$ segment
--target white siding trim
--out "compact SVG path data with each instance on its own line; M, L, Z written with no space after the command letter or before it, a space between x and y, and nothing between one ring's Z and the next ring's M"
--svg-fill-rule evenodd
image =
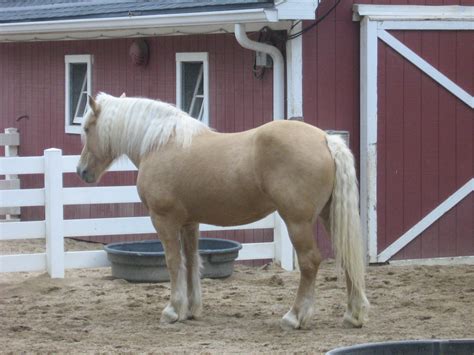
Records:
M452 20L448 21L444 20L423 21L419 20L411 21L402 21L391 20L387 21L382 21L378 22L378 29L395 30L474 30L474 21L470 21Z
M469 106L469 107L474 108L474 96L472 96L447 77L418 55L393 36L383 29L379 29L378 34L379 38L412 63L438 83Z
M378 59L377 48L378 44L376 23L364 18L361 23L361 29L360 44L361 48L360 57L361 68L360 73L360 117L361 115L360 128L361 139L360 146L360 209L362 224L362 231L368 253L369 261L374 262L377 256L377 212L376 208L377 198L377 88L377 63Z
M286 46L287 62L287 118L298 117L303 117L303 94L302 85L303 65L302 52L303 54L302 35L287 42ZM292 33L298 33L302 28L302 24L300 21L293 29Z
M81 127L77 125L73 125L70 123L72 120L70 116L70 88L69 81L70 83L69 65L75 63L87 63L87 91L88 95L92 95L92 55L87 54L83 55L66 55L65 58L65 132L71 134L81 134Z
M181 93L182 95L182 62L203 62L203 78L204 82L203 85L204 95L203 104L204 110L202 120L202 122L209 126L209 61L207 52L189 52L185 53L176 53L176 106L182 110Z
M357 4L353 6L354 16L355 14L354 20L358 20L362 17L368 17L372 20L376 20L380 21L393 19L408 20L465 20L469 21L474 19L474 7L470 6L436 6L414 5L371 5Z
M440 218L447 212L472 192L474 191L474 178L473 178L464 185L416 224L400 237L383 251L378 255L378 262L386 262L394 255Z
M434 258L418 259L396 260L392 260L388 263L391 265L398 266L423 265L431 266L438 265L446 266L459 265L474 265L474 256L462 256L458 257L444 257Z

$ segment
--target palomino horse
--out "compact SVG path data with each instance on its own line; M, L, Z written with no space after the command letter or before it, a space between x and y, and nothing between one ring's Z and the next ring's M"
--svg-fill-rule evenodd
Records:
M89 108L83 123L83 148L77 170L82 179L89 183L96 182L116 158L126 154L138 168L137 186L139 195L149 212L153 223L164 246L171 284L171 300L162 313L161 321L170 323L200 316L202 308L200 277L200 261L198 249L199 223L227 226L250 223L278 210L288 229L292 243L296 251L301 274L299 286L294 304L282 320L282 327L292 329L305 328L312 315L314 300L315 278L322 258L313 237L313 225L319 215L331 235L337 261L346 274L348 302L343 321L355 327L362 326L368 309L364 277L365 268L358 210L358 190L352 154L340 137L330 136L316 127L298 121L276 121L248 131L229 134L217 133L170 104L141 98L115 97L102 93L94 99L89 97Z

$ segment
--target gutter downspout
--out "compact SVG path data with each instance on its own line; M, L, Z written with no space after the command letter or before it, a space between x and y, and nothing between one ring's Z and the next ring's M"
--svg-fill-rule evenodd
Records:
M253 41L248 38L245 29L245 25L241 24L235 24L235 36L239 44L244 48L265 53L271 56L273 63L273 120L285 120L285 115L284 108L285 98L284 87L285 83L284 70L284 59L282 54L276 47L266 44ZM274 234L275 254L274 259L279 262L282 268L289 271L294 270L295 261L293 248L286 225L279 214L275 211L274 216Z
M238 43L244 48L265 53L271 56L273 63L273 120L281 120L285 119L284 106L285 101L284 90L284 85L285 81L284 74L284 59L282 54L276 47L266 44L250 40L246 33L244 24L235 24L235 36Z

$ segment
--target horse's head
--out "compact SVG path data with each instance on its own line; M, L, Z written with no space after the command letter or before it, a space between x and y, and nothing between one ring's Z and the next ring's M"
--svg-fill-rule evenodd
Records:
M77 168L77 172L81 179L88 183L93 183L99 180L102 175L107 169L113 161L115 157L113 157L109 149L103 145L100 141L98 126L100 121L101 106L89 95L88 100L89 108L84 118L82 135L83 139L83 148Z

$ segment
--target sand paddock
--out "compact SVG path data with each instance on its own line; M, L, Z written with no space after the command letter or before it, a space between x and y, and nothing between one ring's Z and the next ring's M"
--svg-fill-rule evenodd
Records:
M345 297L344 281L336 278L334 263L324 262L318 275L315 307L316 311L309 330L285 332L279 328L279 319L289 308L296 292L298 273L284 271L273 265L255 268L238 265L232 277L222 280L203 280L204 313L202 319L171 325L160 324L159 316L169 297L169 283L157 284L135 284L112 278L110 268L66 271L66 279L51 279L43 273L16 273L0 274L0 328L1 352L56 352L60 353L135 352L158 353L162 352L219 353L291 352L322 353L332 348L359 343L402 339L457 338L474 338L474 266L378 266L369 268L367 277L368 297L372 304L369 323L363 329L346 329L342 325Z

